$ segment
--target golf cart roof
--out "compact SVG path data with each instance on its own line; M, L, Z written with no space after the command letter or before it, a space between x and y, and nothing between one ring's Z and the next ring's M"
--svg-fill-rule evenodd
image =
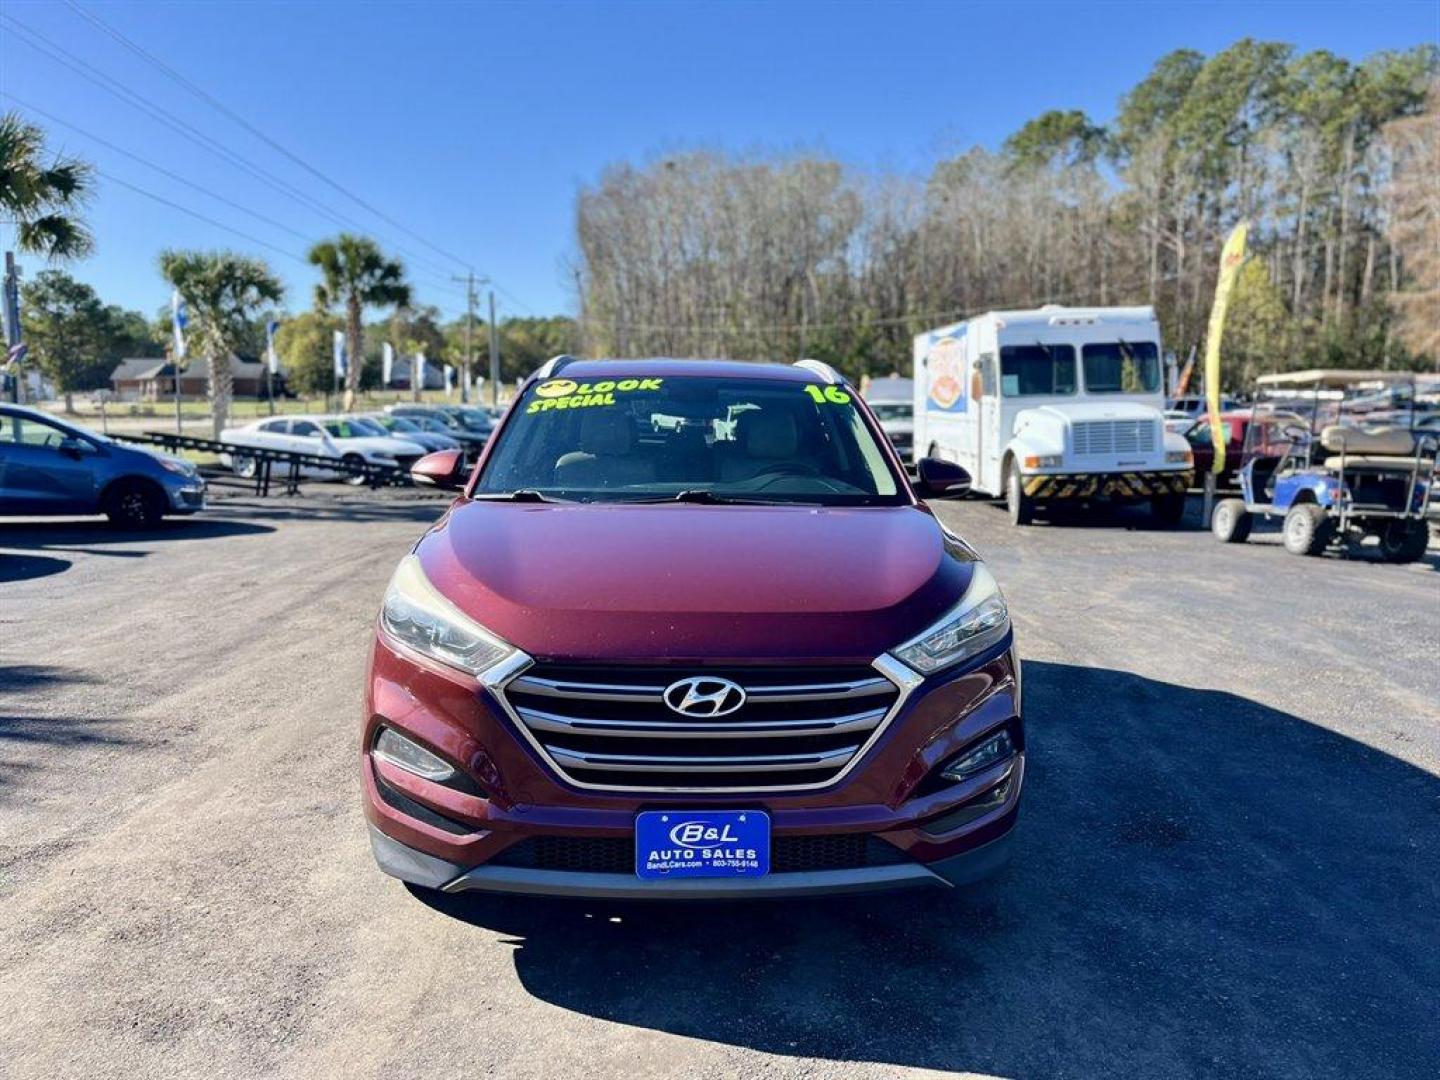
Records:
M1305 387L1342 388L1361 383L1409 383L1415 381L1416 373L1357 369L1311 369L1302 371L1264 375L1257 377L1257 385L1261 387Z

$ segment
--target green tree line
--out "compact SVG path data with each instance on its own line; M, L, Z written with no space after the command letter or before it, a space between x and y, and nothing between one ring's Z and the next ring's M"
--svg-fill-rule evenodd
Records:
M1077 110L1052 110L1021 126L996 153L979 148L937 162L925 176L893 176L859 170L819 154L735 155L705 151L672 155L644 165L616 164L580 193L576 210L584 348L598 354L825 359L852 375L909 370L913 334L982 310L1045 304L1154 304L1168 345L1183 356L1202 346L1221 244L1237 220L1251 221L1251 256L1237 287L1223 350L1227 382L1242 386L1256 373L1320 365L1440 367L1436 338L1440 212L1434 144L1440 129L1436 47L1379 53L1356 63L1326 51L1302 53L1285 44L1245 39L1210 57L1185 49L1163 56L1103 124Z

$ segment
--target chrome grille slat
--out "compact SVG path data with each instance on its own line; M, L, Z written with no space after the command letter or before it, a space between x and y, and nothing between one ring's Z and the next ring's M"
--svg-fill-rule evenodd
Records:
M796 791L832 785L860 761L893 718L917 676L886 656L869 665L703 667L697 670L671 664L609 666L531 661L487 684L530 744L563 781L578 787L612 791L697 793ZM696 675L727 679L743 688L747 697L736 711L716 718L678 714L664 703L666 687Z
M1088 456L1108 454L1150 453L1155 450L1155 424L1146 420L1090 420L1073 422L1072 435L1074 452L1079 456Z
M872 730L883 720L886 710L882 709L830 718L749 723L732 722L681 721L673 723L570 717L522 707L517 709L520 718L531 730L576 734L598 734L616 737L649 738L777 738L849 733Z
M859 748L857 744L837 750L811 754L722 757L636 755L619 755L577 752L551 747L551 752L560 763L579 768L605 771L709 773L806 771L819 768L844 766Z

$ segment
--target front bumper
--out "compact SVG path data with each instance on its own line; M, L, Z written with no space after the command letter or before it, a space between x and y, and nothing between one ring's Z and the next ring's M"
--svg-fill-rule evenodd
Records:
M687 898L800 896L960 884L985 876L1003 863L1019 808L1025 768L1018 667L1009 639L971 667L922 682L850 773L821 789L774 792L680 793L582 790L552 769L514 727L490 689L449 670L394 651L382 634L372 652L361 760L364 801L375 857L382 871L420 886L452 892L482 891L564 896ZM631 873L635 816L640 810L761 807L770 815L777 862L780 849L825 848L826 856L792 860L763 878L643 880ZM461 766L474 785L470 792L428 781L368 752L382 724L404 732ZM1010 728L1020 750L1015 757L959 784L935 784L930 779L955 753L1003 725ZM542 845L565 846L566 857L531 857ZM865 847L861 858L849 858L850 843ZM606 858L589 856L600 847L609 850Z
M168 512L178 514L194 513L206 508L207 485L203 479L198 478L184 483L165 486L169 504Z
M1030 474L1023 476L1025 495L1042 500L1102 498L1140 499L1173 494L1183 495L1189 488L1194 474L1192 468L1174 471L1159 471L1087 473Z

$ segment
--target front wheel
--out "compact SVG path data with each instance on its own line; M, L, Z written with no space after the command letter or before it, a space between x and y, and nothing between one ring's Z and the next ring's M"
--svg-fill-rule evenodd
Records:
M231 465L233 473L241 478L250 479L254 478L259 468L257 459L249 455L231 453Z
M1006 501L1011 525L1022 526L1031 524L1034 517L1035 503L1024 491L1023 478L1018 469L1013 464L1007 474L1006 487Z
M1427 523L1422 520L1402 520L1391 520L1379 534L1381 556L1387 561L1395 563L1409 563L1423 559L1428 544L1429 532Z
M1213 535L1223 543L1243 543L1251 533L1252 519L1242 499L1228 498L1222 500L1215 505L1211 525Z
M1284 520L1283 533L1284 545L1291 554L1315 556L1323 554L1334 535L1335 524L1327 515L1324 509L1314 503L1303 503L1291 507Z
M345 482L353 486L360 486L368 483L368 477L362 472L346 472L345 477ZM342 464L358 469L364 466L365 462L359 454L345 454L342 459Z
M163 495L148 482L123 482L115 487L106 497L104 511L113 527L124 529L152 529L159 523L164 514L165 506Z

